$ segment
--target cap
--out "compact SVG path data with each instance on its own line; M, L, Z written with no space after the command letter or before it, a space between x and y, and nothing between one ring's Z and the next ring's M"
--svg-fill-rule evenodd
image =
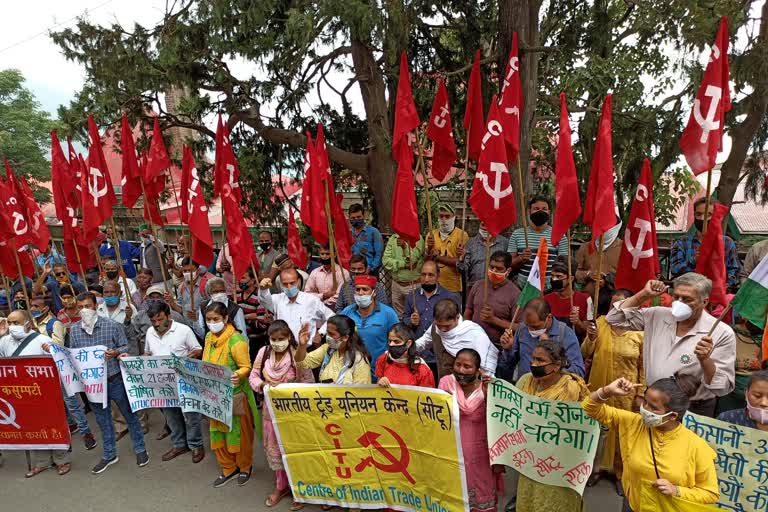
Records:
M441 202L437 205L439 210L443 210L455 215L455 211L453 207L449 203L445 202Z
M154 293L157 293L163 296L165 292L165 289L163 285L155 284L156 285L152 285L147 289L146 293L146 297Z
M354 282L355 286L367 286L375 289L377 282L377 278L373 276L367 275L358 275L354 277Z

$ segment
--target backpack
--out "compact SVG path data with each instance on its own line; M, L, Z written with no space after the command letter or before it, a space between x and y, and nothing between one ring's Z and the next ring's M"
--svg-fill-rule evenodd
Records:
M49 338L52 338L53 334L53 330L56 322L59 321L58 318L55 317L48 320L46 324L46 332ZM69 329L66 329L65 334L64 343L64 347L69 348Z

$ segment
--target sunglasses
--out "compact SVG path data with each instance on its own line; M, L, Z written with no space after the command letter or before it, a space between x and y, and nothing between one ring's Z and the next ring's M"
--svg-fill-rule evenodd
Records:
M58 272L54 274L57 277L63 277L67 275L67 273L65 272Z

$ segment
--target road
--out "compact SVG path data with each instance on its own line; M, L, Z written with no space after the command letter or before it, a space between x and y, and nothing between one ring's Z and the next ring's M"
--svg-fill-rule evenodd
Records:
M170 440L156 441L155 437L162 425L162 415L156 410L150 413L150 433L146 436L151 462L144 468L137 468L128 435L118 442L120 461L99 475L91 475L90 470L98 461L101 455L101 445L91 451L84 450L79 434L74 435L73 468L68 475L60 477L52 470L46 471L31 479L25 479L26 463L24 452L4 452L4 464L0 471L0 502L4 511L45 512L54 509L64 511L110 511L151 512L179 510L215 512L229 512L241 510L266 510L264 500L274 485L273 474L266 465L261 445L256 447L254 459L253 477L247 485L239 488L234 481L222 488L214 489L211 484L218 474L218 467L214 456L209 450L200 464L192 464L190 453L168 462L161 462L161 455L170 448ZM586 510L590 512L621 512L621 502L616 494L612 483L601 481L596 487L586 490ZM514 478L509 471L504 481L507 494L514 493ZM284 499L274 510L284 512L289 510L290 500ZM89 424L99 432L95 420L89 413ZM307 505L304 510L315 512L321 507ZM500 511L509 497L505 496L499 506Z

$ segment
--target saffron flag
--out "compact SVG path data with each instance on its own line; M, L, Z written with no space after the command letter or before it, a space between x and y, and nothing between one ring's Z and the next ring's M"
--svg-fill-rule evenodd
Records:
M159 119L155 116L154 121L153 132L148 157L147 165L145 171L145 181L150 182L159 176L163 174L165 170L170 168L172 164L163 138L159 123Z
M444 81L440 79L438 83L438 87L426 133L427 137L433 142L433 147L431 171L432 177L442 182L457 159L457 153L453 135L448 95Z
M490 112L478 167L469 201L472 210L484 223L491 236L496 236L516 221L515 199L512 188L505 145L505 133L506 127L499 121L500 107L493 100Z
M612 95L608 94L605 98L599 123L597 139L594 151L590 174L588 189L584 207L583 223L591 227L592 241L589 246L589 251L594 253L595 243L605 232L616 224L615 210L613 162L612 157L611 113L612 107Z
M712 280L712 290L709 297L711 303L725 306L727 302L726 295L727 277L725 262L724 237L722 223L730 210L725 206L716 202L713 206L712 215L708 223L708 228L700 247L695 271L707 277Z
M307 268L308 262L308 254L301 240L294 216L293 210L289 208L288 217L288 238L287 247L289 256L297 268Z
M413 98L406 53L402 52L400 62L400 69L397 93L396 97L394 131L393 136L393 156L396 161L404 154L401 150L401 145L408 145L408 133L415 129L420 125L420 121Z
M213 238L209 223L208 210L203 195L202 189L191 148L185 145L183 147L181 200L182 204L182 221L188 225L191 235L192 242L191 249L191 257L198 263L208 266L213 262L214 255L213 250Z
M466 108L463 122L463 126L467 132L465 144L467 144L469 157L477 162L480 156L482 141L484 134L485 119L483 109L482 86L482 81L480 65L480 50L476 50L468 87Z
M499 121L503 127L504 137L506 141L509 161L513 161L517 158L519 151L521 114L523 101L520 74L520 63L518 55L518 33L514 32L512 46L503 80L499 105Z
M239 204L242 200L239 182L240 173L238 164L231 146L229 131L220 114L216 137L216 146L214 188L214 196L222 195L230 192Z
M121 142L122 164L121 170L122 174L122 199L123 205L127 208L133 208L136 202L142 193L142 182L143 176L137 160L136 150L132 131L128 122L127 116L123 112L121 123Z
M656 279L660 272L656 231L654 206L652 190L653 186L653 179L650 162L646 157L644 161L632 206L628 224L626 228L615 279L616 288L626 288L636 293L642 289L649 280Z
M560 92L560 122L556 158L555 185L556 206L551 234L551 242L553 246L557 246L563 236L577 219L581 213L581 207L575 163L572 150L571 133L565 92Z
M546 274L548 259L548 245L545 237L540 237L539 246L530 271L528 278L518 299L517 304L522 310L530 300L536 297L541 297L545 288Z
M731 104L729 88L728 37L728 19L723 15L719 28L701 84L695 99L688 123L681 137L679 144L688 164L696 176L715 167L717 153L722 147L725 113L731 110Z

